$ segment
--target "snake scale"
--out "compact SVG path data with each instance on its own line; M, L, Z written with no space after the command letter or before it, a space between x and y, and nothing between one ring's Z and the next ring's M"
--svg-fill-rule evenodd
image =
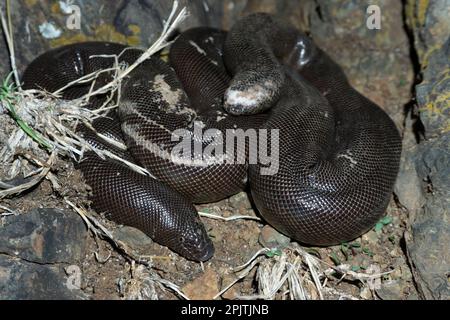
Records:
M114 221L139 228L159 243L191 260L206 261L214 254L214 247L192 203L213 202L239 192L249 185L254 204L264 219L281 232L302 243L316 245L330 245L354 239L371 228L384 213L389 201L398 170L401 150L401 139L394 123L384 111L351 87L340 67L305 34L267 14L257 13L242 18L228 32L206 27L198 27L182 33L171 46L168 63L157 57L148 58L122 81L119 107L105 117L96 119L92 124L97 132L126 144L127 150L120 150L83 125L78 125L77 130L94 146L107 149L126 159L144 166L156 179L136 173L120 163L110 160L103 160L90 150L77 165L92 188L94 208ZM24 88L40 88L53 91L82 76L112 66L114 59L104 55L118 55L121 64L131 64L142 54L141 50L107 42L86 42L56 48L41 55L28 66L23 76ZM268 150L277 152L275 173L264 173L268 163L248 161L256 146L249 143L241 147L235 140L231 145L233 152L218 153L214 148L222 144L216 136L226 136L239 130L265 130ZM90 83L71 87L64 91L63 99L75 99L88 91ZM187 157L175 150L183 136L198 147ZM92 108L97 107L105 97L98 96L90 101ZM99 85L111 79L97 79Z

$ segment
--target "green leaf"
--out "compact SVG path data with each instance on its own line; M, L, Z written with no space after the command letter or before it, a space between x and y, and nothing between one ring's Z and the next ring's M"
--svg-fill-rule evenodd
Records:
M373 257L374 253L369 250L371 249L367 248L363 248L362 250L363 252L364 253L371 257Z
M359 266L353 266L352 265L351 270L355 272L361 270L361 267Z
M350 245L351 247L356 248L360 248L361 246L361 244L359 242L355 241L354 243L353 241Z
M265 253L267 257L271 258L275 256L281 256L282 252L281 250L277 248L274 248L269 251Z
M384 225L382 224L384 223L379 222L377 223L376 224L374 230L377 232L381 231Z
M337 256L335 252L332 252L330 255L330 257L333 262L336 266L341 264L341 262L339 258Z
M321 256L318 250L313 248L307 248L305 251L310 254L315 256L319 258L321 258Z
M345 260L348 260L349 258L349 254L348 252L349 248L347 243L343 243L343 245L342 243L340 249L343 254L345 258Z
M380 222L384 225L386 225L390 224L393 220L391 216L386 216L382 218L379 222Z

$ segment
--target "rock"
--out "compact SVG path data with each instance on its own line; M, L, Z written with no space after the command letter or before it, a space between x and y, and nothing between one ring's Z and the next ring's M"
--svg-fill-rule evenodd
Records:
M365 300L369 300L372 299L372 293L370 289L371 288L365 287L363 287L360 292L360 297Z
M401 2L397 1L382 1L338 0L334 1L322 0L316 0L312 8L309 30L315 42L330 55L337 62L341 65L351 84L359 91L382 107L392 117L399 128L403 127L404 118L403 106L411 100L410 89L414 79L414 73L409 54L409 39L404 31L403 22L401 18L403 10ZM381 29L369 29L366 24L368 16L366 10L369 4L379 6L382 18Z
M197 278L185 285L182 289L183 293L187 295L190 299L195 300L211 300L219 292L219 288L218 283L219 275L215 271L208 267L203 274Z
M375 290L377 294L381 299L386 300L402 300L405 298L403 290L405 286L404 282L400 280L393 280L391 281L386 281L381 284L381 288Z
M54 209L44 208L46 209L36 209L27 214L23 214L15 216L9 216L4 219L4 224L0 229L0 299L75 299L86 298L80 288L82 275L79 266L85 256L85 251L87 236L87 230L82 218L75 213Z
M269 225L265 225L261 230L260 236L259 237L259 241L264 247L271 248L277 248L281 250L282 249L288 246L290 242L290 238L280 233Z
M75 213L71 212L67 212L57 209L36 209L27 214L23 214L15 216L9 216L5 219L5 223L0 229L0 252L8 255L17 257L28 261L42 264L51 263L72 263L80 261L84 258L87 233L86 227L81 217Z
M407 246L409 255L414 264L414 270L413 274L419 289L423 296L428 299L437 299L450 300L450 286L448 280L448 273L450 269L450 244L449 207L450 200L446 199L443 203L438 199L431 198L428 201L422 213L417 215L417 218L412 227L413 241L408 242Z
M450 63L450 40L447 36L450 32L449 10L450 6L450 0L439 1L435 0L426 1L414 0L408 0L405 12L408 25L414 36L414 48L417 55L422 77L422 82L416 86L416 97L420 119L426 139L420 142L412 156L417 174L420 180L426 182L425 205L410 213L411 227L411 235L406 238L406 246L410 263L413 267L413 275L422 298L431 299L450 299L450 286L448 280L448 270L450 270L450 228L448 223L450 208L450 170L448 166L450 162L450 141L449 122L450 110L448 106L450 87L450 76L448 70Z
M398 198L398 200L409 212L413 212L423 206L426 200L424 193L424 181L419 177L414 160L414 155L417 151L416 145L414 147L407 149L403 148L401 159L400 168L394 188L394 191Z
M362 240L363 242L367 242L370 244L374 244L378 243L379 239L378 235L374 230L370 230L362 236Z
M450 76L445 68L450 62L450 38L440 47L431 53L424 63L427 63L426 68L423 72L423 76L426 80L416 86L416 95L420 113L420 118L423 124L426 138L438 137L448 132L449 119L450 115L450 108L448 107L450 84Z
M246 211L252 208L249 198L246 192L241 192L233 196L228 199L229 204L231 207L239 210L240 214L244 213L245 215L245 211Z
M67 276L62 265L45 265L29 262L13 257L4 254L0 254L0 299L19 300L46 300L85 299L86 297L80 289L76 287L72 287L73 282Z
M230 300L234 300L238 297L239 293L236 285L231 287L224 293L223 293L221 297L224 299ZM234 277L230 275L226 275L223 279L222 281L222 285L223 287L227 285L235 280L235 277Z
M154 244L153 240L141 231L135 228L127 226L121 226L113 231L113 236L115 240L125 243L127 246L133 250L135 254L140 255L147 255L151 254L154 248Z
M128 35L132 34L132 28L138 28L139 32L139 41L147 45L153 42L159 37L164 21L169 16L172 6L172 1L163 1L145 0L143 1L126 1L118 8L115 16L113 22L116 29L123 34ZM218 25L219 17L214 13L217 6L208 6L209 12L207 13L203 4L198 1L191 1L181 0L180 7L185 6L189 12L190 16L180 27L181 31L192 27L202 25Z
M172 6L172 1L160 0L144 0L124 1L117 5L110 5L110 1L106 0L90 1L75 0L70 2L79 8L81 16L80 28L69 28L66 23L70 17L70 13L65 13L60 4L63 1L55 1L51 3L35 1L11 1L11 13L15 44L16 63L20 74L34 57L50 48L70 43L93 40L102 41L110 41L137 46L148 47L159 35L162 30L164 22L168 17ZM200 25L221 26L224 4L218 0L193 1L181 0L178 8L186 7L191 15L177 28L181 30ZM8 63L0 63L0 79L4 79L10 71L9 60L9 55L6 45L1 45L0 50L0 58ZM53 26L55 37L48 37L43 30L45 26ZM23 12L27 12L27 24L22 24Z

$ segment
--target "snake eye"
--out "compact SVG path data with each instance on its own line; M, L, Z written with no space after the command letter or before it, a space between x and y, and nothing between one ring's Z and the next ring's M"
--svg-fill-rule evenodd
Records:
M181 236L179 238L179 242L182 243L186 242L185 241L185 237Z

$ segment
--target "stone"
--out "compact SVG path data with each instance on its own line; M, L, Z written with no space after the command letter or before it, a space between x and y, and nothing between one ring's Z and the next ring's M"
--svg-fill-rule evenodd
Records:
M121 226L113 231L113 236L115 240L125 243L128 247L135 251L136 255L147 255L151 254L154 248L154 244L153 240L140 230L129 226Z
M241 192L229 198L228 201L231 207L232 207L239 210L239 211L243 211L248 210L252 208L249 198L246 192Z
M287 247L290 243L290 238L280 233L272 227L268 225L265 225L261 230L260 236L259 237L259 241L262 246L269 248L277 248L281 250L282 249Z
M407 246L409 257L414 263L414 270L413 274L419 290L424 297L428 299L435 299L450 300L450 285L448 281L448 273L450 269L450 240L449 207L449 200L442 202L438 199L430 198L427 202L422 213L417 215L417 219L412 226L413 241L408 242Z
M403 149L401 159L400 168L394 188L394 193L397 195L399 203L411 212L420 208L425 204L424 185L424 181L419 177L414 160L414 155L417 151L416 145L411 148Z
M450 296L450 286L448 280L448 270L450 270L450 229L449 225L450 199L450 170L448 166L450 162L450 139L449 124L450 110L448 106L450 87L449 67L450 63L450 40L447 36L450 32L450 21L448 17L450 13L450 0L432 0L428 1L408 0L405 12L408 25L414 36L414 48L419 64L422 82L415 86L416 97L422 130L421 135L427 138L420 141L411 157L413 161L419 180L424 181L425 197L424 205L410 213L411 233L406 239L406 246L410 263L413 268L412 273L421 297L427 299L439 299L448 300Z
M365 287L363 287L360 292L360 297L365 300L369 300L372 299L372 293L370 289L371 288Z
M406 297L405 296L403 291L405 284L403 281L399 280L393 280L389 281L385 281L381 284L381 288L377 289L376 290L377 295L383 300L402 300Z
M234 300L238 297L239 293L236 285L235 285L231 287L224 293L223 293L221 297L224 299L229 300ZM222 285L223 287L227 285L235 280L235 277L234 277L230 275L226 275L223 279L222 281Z
M5 217L3 221L3 225L0 229L0 299L82 299L86 297L80 289L82 276L80 267L85 254L87 235L87 229L81 217L73 212L68 212L58 209L44 208L34 210L29 213Z
M87 229L84 222L80 216L73 212L67 212L57 209L46 208L42 209L36 209L26 214L22 214L15 216L9 216L4 219L4 224L0 229L0 253L2 253L32 262L44 264L47 263L72 263L80 261L84 258L87 235Z
M378 243L379 239L378 235L374 230L370 230L362 236L362 240L363 242L367 242L370 244L374 244Z
M50 265L46 265L24 261L18 258L10 256L4 254L0 254L0 300L55 300L78 299L85 299L87 298L81 290L77 287L71 286L73 282L68 278L63 265L54 264Z
M193 300L211 300L219 291L219 284L218 282L219 276L212 268L207 268L203 274L192 281L186 284L182 289L183 293L188 297Z
M160 35L164 22L168 18L172 5L172 1L157 0L124 1L114 6L107 0L99 0L94 2L77 0L72 2L79 7L81 15L80 29L70 29L67 24L70 15L64 12L60 5L61 1L56 1L50 4L44 4L39 1L11 1L11 14L15 43L16 62L20 75L30 61L39 54L51 48L71 43L85 41L111 41L136 46L148 47ZM189 17L179 26L178 30L185 30L192 27L202 25L208 25L221 28L221 19L224 9L223 1L215 0L194 1L180 0L178 9L186 7L189 12ZM0 59L9 62L0 64L0 79L4 79L10 71L9 55L4 39L0 47ZM39 27L44 25L41 17L46 17L47 25L56 26L56 38L45 38L45 32L40 31ZM27 12L27 28L23 23L23 12Z

